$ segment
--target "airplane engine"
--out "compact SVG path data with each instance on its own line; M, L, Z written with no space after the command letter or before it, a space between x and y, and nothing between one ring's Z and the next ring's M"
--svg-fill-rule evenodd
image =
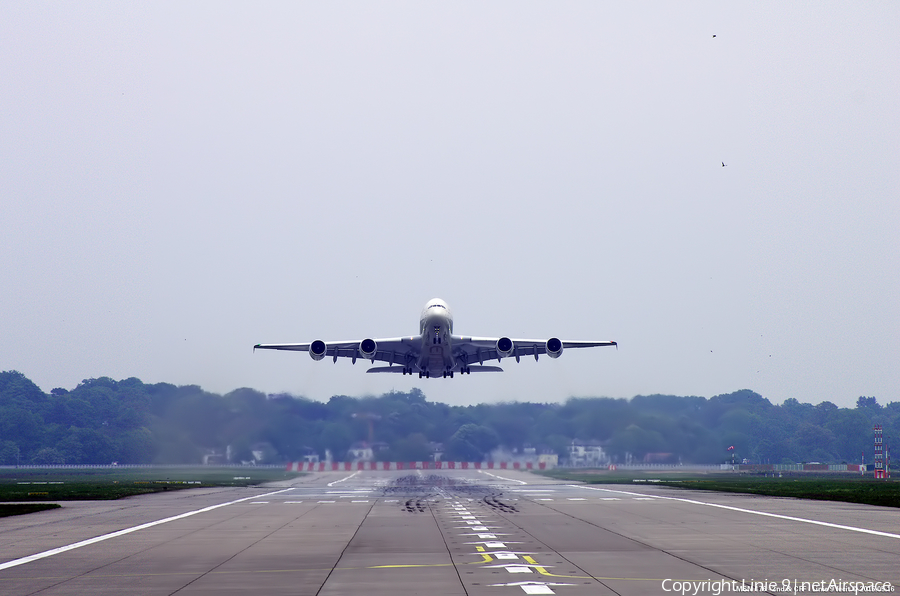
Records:
M326 344L321 340L316 340L311 343L309 351L311 358L315 361L319 361L323 359L326 353Z
M550 338L546 343L545 347L547 355L551 358L558 358L562 354L563 350L563 345L561 341L557 338Z
M377 351L377 345L375 341L371 339L367 338L360 342L358 350L361 356L366 359L373 359Z
M506 337L503 337L498 340L496 345L496 349L498 353L501 357L507 357L511 355L514 349L513 341Z

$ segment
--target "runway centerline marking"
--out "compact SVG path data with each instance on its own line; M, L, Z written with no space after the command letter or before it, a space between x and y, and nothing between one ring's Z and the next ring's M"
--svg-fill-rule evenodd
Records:
M896 539L900 539L900 534L885 532L863 528L838 524L803 518L747 509L731 506L682 498L654 495L653 499L676 501L719 508L727 510L805 523L827 527L852 531ZM576 485L568 485L569 487L617 493L640 497L649 497L646 494Z
M289 488L260 495L252 496L210 506L162 519L102 535L67 545L9 561L0 564L0 570L6 569L65 552L145 529L198 514L214 510L219 508L253 499L258 499L293 490L295 488Z

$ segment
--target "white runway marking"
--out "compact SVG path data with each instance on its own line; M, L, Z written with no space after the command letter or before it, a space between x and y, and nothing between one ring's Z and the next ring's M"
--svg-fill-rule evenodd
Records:
M321 504L321 503L332 504L336 502L333 500L321 500L317 502Z
M583 498L567 498L567 500L574 501L584 501L587 499Z
M251 501L250 504L267 504L270 502L268 501Z
M252 496L207 507L147 523L92 538L10 561L0 564L0 570L6 569L79 548L148 528L213 510L230 505L262 497L266 497L293 490L293 487L260 495Z
M367 503L370 501L366 500L352 500L351 503Z
M549 586L545 585L538 585L524 585L520 586L525 593L531 595L537 595L556 594Z
M512 482L516 482L523 485L527 485L528 483L524 481L507 478L496 475L482 470L478 470L479 473L485 474L499 479L508 481Z
M690 499L662 496L653 496L653 500L670 500L724 509L734 511L775 518L812 524L827 527L852 531L896 539L900 539L900 534L896 534L851 526L837 524L815 520L740 508L731 506L699 501ZM648 497L645 494L576 485L567 485L571 487L592 490L625 494L640 497Z
M336 481L326 484L330 487L338 483L342 482L351 478L359 474L359 471L358 471L346 477Z
M304 502L302 501L286 501L283 503L288 504L299 504Z

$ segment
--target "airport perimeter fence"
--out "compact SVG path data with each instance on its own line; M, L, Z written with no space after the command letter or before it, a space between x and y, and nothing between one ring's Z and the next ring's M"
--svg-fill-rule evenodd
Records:
M553 467L544 462L520 461L503 461L471 462L445 461L378 462L368 461L342 462L329 461L331 462L291 462L287 464L287 471L303 471L314 472L337 471L378 471L401 470L539 470L549 469Z
M865 466L858 464L808 464L736 464L733 469L745 472L852 472L859 473L865 470ZM722 464L721 469L730 469L733 467L729 464Z

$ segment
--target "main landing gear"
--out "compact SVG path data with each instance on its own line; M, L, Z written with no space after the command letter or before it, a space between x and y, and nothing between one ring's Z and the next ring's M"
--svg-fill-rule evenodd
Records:
M421 371L417 374L419 374L419 378L430 378L430 371L426 371Z

